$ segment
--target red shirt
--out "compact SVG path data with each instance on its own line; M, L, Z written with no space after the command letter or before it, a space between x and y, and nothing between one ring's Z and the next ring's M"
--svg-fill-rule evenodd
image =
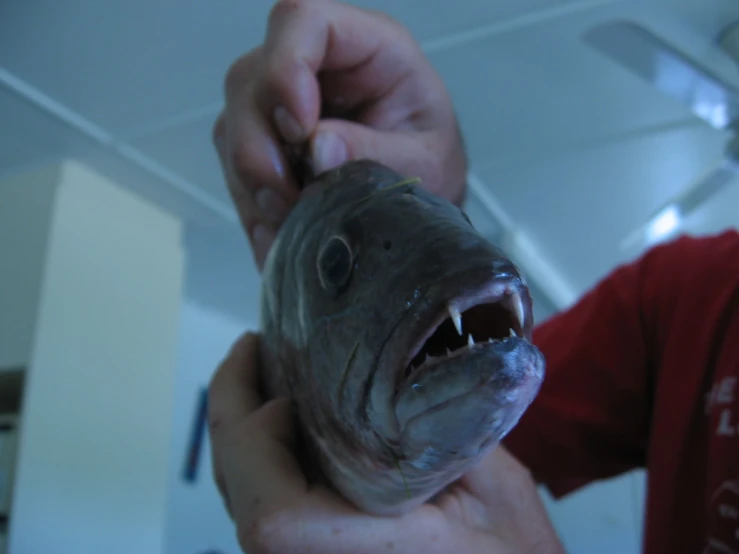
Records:
M547 372L539 395L504 443L557 498L595 480L610 477L642 466L648 470L644 548L646 554L694 553L739 554L739 279L739 233L732 231L705 238L682 238L654 248L633 263L618 268L584 296L575 306L545 322L534 332L534 341L547 358Z

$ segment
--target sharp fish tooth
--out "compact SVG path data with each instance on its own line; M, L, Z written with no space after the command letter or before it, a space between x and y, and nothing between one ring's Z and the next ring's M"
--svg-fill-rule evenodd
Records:
M524 324L524 309L522 300L520 294L517 292L513 292L511 295L511 303L513 310L518 322L520 328L523 328Z
M458 309L454 306L448 304L448 311L459 335L462 336L462 321L461 314Z
M474 347L475 343L473 338L471 334L469 334L468 337L468 346L472 347L473 345Z
M446 348L446 352L447 356L450 356L452 353L450 349L448 348Z
M488 338L488 343L493 343L493 339L492 338Z
M509 331L511 337L513 337L517 336L516 333L513 328L510 328Z

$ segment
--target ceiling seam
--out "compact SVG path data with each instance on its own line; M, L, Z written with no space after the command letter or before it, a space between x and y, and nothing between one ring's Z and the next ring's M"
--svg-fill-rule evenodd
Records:
M514 31L530 26L538 24L569 15L621 2L623 0L582 0L563 5L539 10L486 25L460 32L451 34L444 37L422 42L420 47L427 54L451 49L455 47L466 45L471 42Z
M165 165L148 156L131 145L121 140L68 107L27 83L4 68L0 66L0 83L5 89L71 128L114 152L131 163L155 177L230 223L237 223L238 219L234 210L227 204L212 196L190 181L182 177Z
M159 132L165 131L170 128L192 122L205 116L211 115L216 116L223 108L223 102L205 104L198 108L190 109L160 120L150 125L138 127L121 135L123 140L129 141L147 136Z
M476 166L501 171L506 171L530 166L533 162L544 163L574 155L579 155L633 141L645 139L660 134L706 127L706 123L692 116L627 130L622 132L602 134L586 141L573 141L557 148L536 150L530 150L517 157L508 157L500 161L496 158L490 156L482 157L476 162Z

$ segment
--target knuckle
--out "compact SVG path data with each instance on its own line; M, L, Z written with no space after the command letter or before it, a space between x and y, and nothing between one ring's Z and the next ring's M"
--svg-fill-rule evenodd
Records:
M229 67L226 73L224 81L224 86L226 93L237 88L242 84L243 78L243 73L242 68L244 61L244 57L242 56L233 62Z
M262 68L262 81L259 86L264 94L270 96L274 94L278 95L288 93L294 88L301 72L305 70L305 63L302 59L302 53L276 47L286 31L297 21L299 21L300 32L320 33L327 23L328 19L323 6L316 0L279 0L272 9L269 16L268 30Z
M286 18L294 16L294 14L311 7L311 3L304 0L278 0L271 9L268 18L268 27L272 27L278 25Z
M230 151L226 154L234 175L239 182L248 187L253 180L256 169L256 156L253 154L248 142L244 139L238 139L231 147Z
M400 44L411 45L415 45L416 42L408 27L395 17L385 12L374 10L368 11L384 26L393 31L394 41Z
M260 56L263 48L259 46L246 54L238 58L229 66L224 79L224 87L227 98L232 95L243 91L248 86L250 79L254 73L252 70Z
M301 64L297 59L289 58L288 59L270 60L266 64L264 68L264 80L262 84L262 99L271 98L273 102L278 98L290 97L290 92L295 88L296 78L302 68Z
M381 20L387 25L404 34L406 33L406 27L401 24L399 20L390 14L385 12L379 11L373 11L376 17Z

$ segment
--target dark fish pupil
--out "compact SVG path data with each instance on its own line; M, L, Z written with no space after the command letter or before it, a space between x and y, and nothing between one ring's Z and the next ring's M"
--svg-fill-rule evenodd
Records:
M347 244L341 238L335 237L328 242L323 251L320 261L320 269L322 277L326 285L335 287L340 286L345 283L351 270L352 257L351 252Z

